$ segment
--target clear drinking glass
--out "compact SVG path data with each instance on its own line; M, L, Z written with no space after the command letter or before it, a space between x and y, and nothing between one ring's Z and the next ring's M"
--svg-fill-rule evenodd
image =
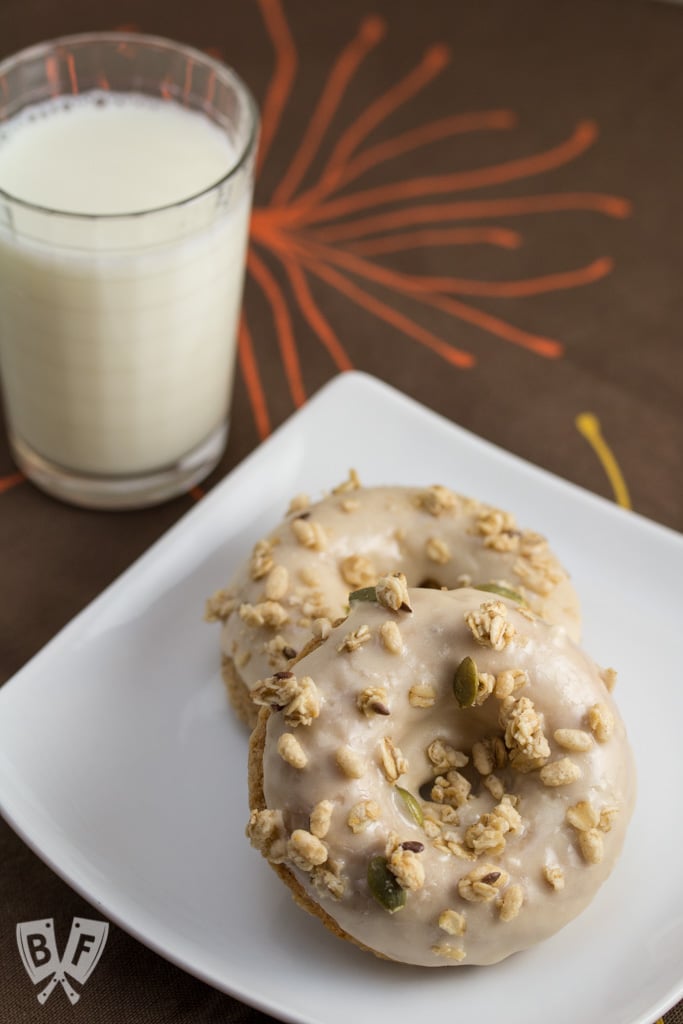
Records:
M0 188L0 367L9 440L17 463L30 479L53 496L87 507L116 508L146 506L183 492L207 475L220 458L226 442L258 131L258 112L249 91L230 68L196 50L162 39L125 33L98 33L58 39L29 49L0 63L0 148L14 117L48 100L73 104L76 94L97 93L92 102L109 102L119 94L143 94L204 114L230 141L232 159L221 176L177 202L117 213L70 213L23 201Z

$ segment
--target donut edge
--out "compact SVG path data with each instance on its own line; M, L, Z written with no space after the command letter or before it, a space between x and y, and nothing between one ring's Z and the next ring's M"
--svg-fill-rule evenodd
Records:
M231 705L238 719L251 730L255 727L258 716L258 709L251 700L249 689L240 674L233 659L227 656L223 655L221 659L221 673Z
M325 927L337 937L348 942L380 959L390 961L389 957L362 943L343 930L330 914L308 894L301 883L285 865L268 862L271 868L289 889L295 903L304 910L321 921ZM255 727L250 738L248 761L248 786L250 811L267 809L263 786L264 782L263 762L267 725L271 712L270 708L262 707L259 712ZM304 657L308 652L306 647L299 657ZM313 646L310 642L307 648L318 645L319 641L315 641Z
M231 705L240 721L246 725L251 732L256 726L260 709L251 701L250 689L239 672L233 658L222 654L221 661L221 675L226 688ZM311 637L297 656L287 666L289 670L299 661L323 642L322 638ZM344 621L343 617L334 622L333 627Z

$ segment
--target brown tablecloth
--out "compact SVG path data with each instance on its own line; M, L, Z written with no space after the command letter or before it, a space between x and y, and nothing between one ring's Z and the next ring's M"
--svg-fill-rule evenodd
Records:
M475 432L541 466L671 527L681 529L683 262L683 72L683 9L658 3L525 0L409 0L234 0L230 3L124 0L94 6L87 0L4 0L0 9L0 53L4 55L44 38L95 28L129 27L182 40L224 56L250 84L263 110L263 138L231 436L225 458L203 488L208 490L327 379L350 366L370 371ZM90 513L51 501L15 473L3 434L0 438L0 679L6 679L191 506L201 490L154 509L128 514ZM41 1009L16 952L15 923L52 914L59 926L93 912L3 825L0 836L0 1020L169 1022L254 1021L267 1018L183 974L112 925L108 947L79 1008L56 996ZM682 1024L681 1005L665 1019Z

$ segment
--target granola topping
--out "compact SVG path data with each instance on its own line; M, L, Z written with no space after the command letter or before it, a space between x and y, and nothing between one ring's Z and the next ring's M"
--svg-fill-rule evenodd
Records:
M560 747L573 752L586 752L592 747L593 741L591 734L583 730L567 728L563 728L554 730L553 738Z
M269 667L274 668L293 659L297 656L297 651L289 645L284 637L280 633L276 635L264 643L263 648L268 658ZM258 687L259 682L255 683Z
M319 839L324 839L330 827L334 804L328 800L324 800L316 804L311 813L310 818L310 831L312 835Z
M246 833L252 845L267 859L272 863L277 864L282 863L287 857L287 839L282 812L278 810L265 810L252 810L247 827Z
M600 814L589 800L583 800L568 808L566 814L566 820L571 826L579 831L588 831L598 826L600 821Z
M372 585L374 584L377 578L377 573L372 563L367 557L360 555L350 555L340 563L340 572L344 580L352 589L356 589Z
M386 650L393 654L401 654L403 651L403 644L401 632L396 622L392 620L388 620L381 625L380 630L380 638L382 643Z
M347 479L331 490L334 495L347 494L351 492L359 490L362 486L357 471L353 468L351 468Z
M528 673L523 669L512 668L503 671L496 676L495 681L494 693L497 698L502 700L510 696L523 687L528 685L529 681Z
M294 727L300 725L309 726L319 716L321 703L318 688L312 679L306 675L298 679L292 672L280 672L260 683L251 693L252 699L258 705L268 706L277 711L284 711L284 719L287 724Z
M326 845L312 833L302 829L297 829L291 835L287 849L288 859L297 867L306 872L310 872L315 867L325 863L328 858L328 851Z
M400 886L405 890L417 890L422 888L425 882L425 874L424 867L418 852L399 846L391 855L388 862L388 868L396 878Z
M239 616L246 625L256 628L261 627L278 628L288 622L289 615L285 608L277 601L267 600L254 605L246 603L241 605L239 609Z
M501 737L496 736L474 742L472 749L472 758L474 766L481 775L491 776L495 769L499 769L505 767L507 760L507 749Z
M387 575L393 608L375 598L351 600L346 621L326 624L327 643L309 645L299 662L260 678L256 698L267 707L258 728L265 737L262 792L273 817L254 811L248 827L251 841L285 873L291 868L306 897L325 909L344 932L392 959L435 966L452 964L492 962L560 928L586 904L611 869L622 842L633 800L631 769L621 726L599 671L571 643L566 634L540 620L524 623L525 643L477 643L466 619L487 604L490 622L503 607L505 623L523 623L507 597L495 598L469 590L403 590L400 579ZM452 693L453 673L466 656L476 660L477 677L471 704L461 708ZM389 622L398 628L400 657L386 647L381 630ZM334 546L324 557L337 567L347 555L333 530ZM607 711L615 720L609 742L601 742L595 730L607 720ZM292 585L281 603L290 612L289 600L300 586L298 569L288 569ZM425 530L420 545L435 532L432 516L422 514ZM469 515L460 504L453 522ZM307 700L317 695L315 718ZM269 639L288 636L280 626Z
M604 855L604 847L603 834L597 829L591 829L587 831L582 831L578 833L579 848L583 857L587 864L592 865L600 863Z
M428 559L433 562L440 565L447 565L451 560L452 556L450 548L447 542L440 538L436 537L429 537L424 548Z
M509 796L504 796L500 803L489 813L482 815L479 820L468 828L465 833L465 845L477 856L484 854L500 856L505 850L507 834L516 835L522 830L522 819Z
M222 589L217 591L206 601L204 618L206 622L212 623L225 621L230 615L236 606L237 602L231 589Z
M555 891L561 891L565 885L565 876L562 868L556 865L544 865L543 870L544 877L549 886Z
M408 763L398 747L393 742L390 737L384 737L381 741L379 747L379 752L380 764L386 778L391 783L396 782L400 776L406 773L408 769Z
M519 772L527 773L541 767L550 758L550 748L543 731L543 722L530 698L523 696L519 698L508 696L502 703L499 719L501 725L504 729L504 741L509 753L510 765Z
M293 734L289 733L283 733L278 741L277 747L277 751L281 758L295 769L302 770L308 765L308 758L302 746Z
M408 690L408 700L411 706L415 708L427 709L434 706L436 699L436 692L433 686L429 683L416 683Z
M312 631L314 638L325 641L332 631L332 624L329 618L323 616L315 619L312 624Z
M301 546L318 551L324 550L327 545L327 537L324 528L316 521L299 517L291 521L291 529L297 541Z
M514 515L508 512L490 507L483 507L476 517L476 521L475 526L478 533L485 537L494 537L502 533L510 533L516 530L516 521Z
M351 809L348 815L347 822L348 826L354 834L358 834L364 831L369 825L379 820L381 811L378 803L374 800L364 800L354 805Z
M450 770L443 776L437 777L431 790L431 800L439 804L447 804L454 808L459 808L465 804L470 794L471 785L467 779L456 770Z
M403 573L398 572L382 577L376 583L376 597L380 605L393 611L411 611L410 601L406 577Z
M508 607L501 601L488 601L482 603L477 611L466 612L465 620L476 642L483 646L488 646L497 651L502 650L511 643L516 633L514 625L507 620Z
M434 485L417 494L417 501L418 507L422 508L432 516L437 517L445 513L455 510L457 506L457 498L455 494L446 487L439 485Z
M266 578L265 587L265 596L268 601L281 601L286 594L289 587L289 574L287 568L282 565L274 565Z
M617 681L617 671L613 668L606 668L600 673L607 691L612 693Z
M589 709L586 716L589 728L599 743L606 743L611 737L614 730L614 717L612 713L604 703L598 702Z
M299 493L292 498L289 504L287 512L288 515L304 512L309 508L311 503L309 495L305 493Z
M439 914L438 922L439 928L451 936L460 936L465 934L466 930L466 919L464 914L452 909L446 909Z
M348 778L360 778L365 774L366 768L366 763L361 754L349 746L342 746L337 749L335 757L337 765Z
M509 516L440 485L425 488L393 487L363 488L354 470L342 484L319 502L304 493L293 496L282 524L255 544L250 556L229 587L219 591L207 602L206 618L221 625L221 645L226 662L234 661L236 687L242 682L249 689L304 648L318 618L336 622L348 609L348 593L383 579L378 598L392 612L407 612L405 578L419 586L438 573L437 587L452 588L488 581L504 581L509 590L523 589L512 567L516 560L535 562L549 556L549 550L529 531L517 530ZM561 621L575 634L578 622L576 598L565 575L545 594L523 592L534 611L551 621ZM500 539L514 532L519 535L518 551L495 550L504 546ZM268 631L282 638L278 650L267 649L262 633ZM507 618L521 631L521 612L532 614L529 608L522 606ZM232 646L237 640L238 661ZM255 630L251 638L243 627Z
M346 888L346 880L335 871L330 869L328 861L320 866L314 866L310 874L310 878L311 882L318 893L323 899L328 896L336 901L340 901L344 896Z
M360 649L366 643L371 640L372 635L367 624L363 624L346 635L337 649L340 653L344 651L351 653Z
M471 871L460 880L457 887L459 895L468 902L490 902L496 899L501 891L507 884L509 880L509 874L495 864L489 863L484 863Z
M390 709L388 705L387 690L383 687L367 687L358 694L356 701L358 709L367 716L374 714L386 716L390 714Z
M504 922L512 921L519 913L522 907L524 900L524 892L522 888L519 884L514 884L507 888L498 902L500 919Z
M431 951L437 956L459 962L463 961L466 956L465 950L461 947L457 947L451 944L442 942L431 946Z
M262 539L256 543L253 549L250 564L250 575L253 580L259 580L270 572L273 565L273 541L266 539Z
M540 770L540 779L545 786L552 787L558 787L572 784L582 777L582 773L578 764L574 761L567 757L556 761L545 764Z
M469 762L469 757L462 752L458 751L443 739L436 739L430 743L426 750L427 756L433 767L436 774L441 774L453 768L461 768L466 766Z

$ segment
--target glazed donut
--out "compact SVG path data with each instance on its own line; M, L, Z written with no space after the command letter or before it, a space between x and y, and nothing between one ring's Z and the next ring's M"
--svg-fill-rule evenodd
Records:
M265 538L259 541L227 590L218 591L207 603L207 619L223 621L221 640L223 673L235 710L253 726L256 717L248 695L251 686L298 655L314 629L320 633L346 612L349 592L374 584L380 576L399 569L413 586L453 587L494 582L519 593L536 613L552 623L563 624L576 640L580 629L579 601L570 579L540 534L518 529L513 515L461 496L444 487L361 487L354 470L347 481L313 506L304 494L294 498L284 521Z
M296 900L340 936L387 959L424 966L494 963L555 933L584 909L610 872L621 849L634 801L635 771L625 731L609 691L615 677L613 670L602 671L572 642L563 628L547 624L522 604L468 588L451 591L407 589L403 575L395 574L352 601L350 615L288 670L263 679L251 693L262 709L251 741L249 838L291 889Z

